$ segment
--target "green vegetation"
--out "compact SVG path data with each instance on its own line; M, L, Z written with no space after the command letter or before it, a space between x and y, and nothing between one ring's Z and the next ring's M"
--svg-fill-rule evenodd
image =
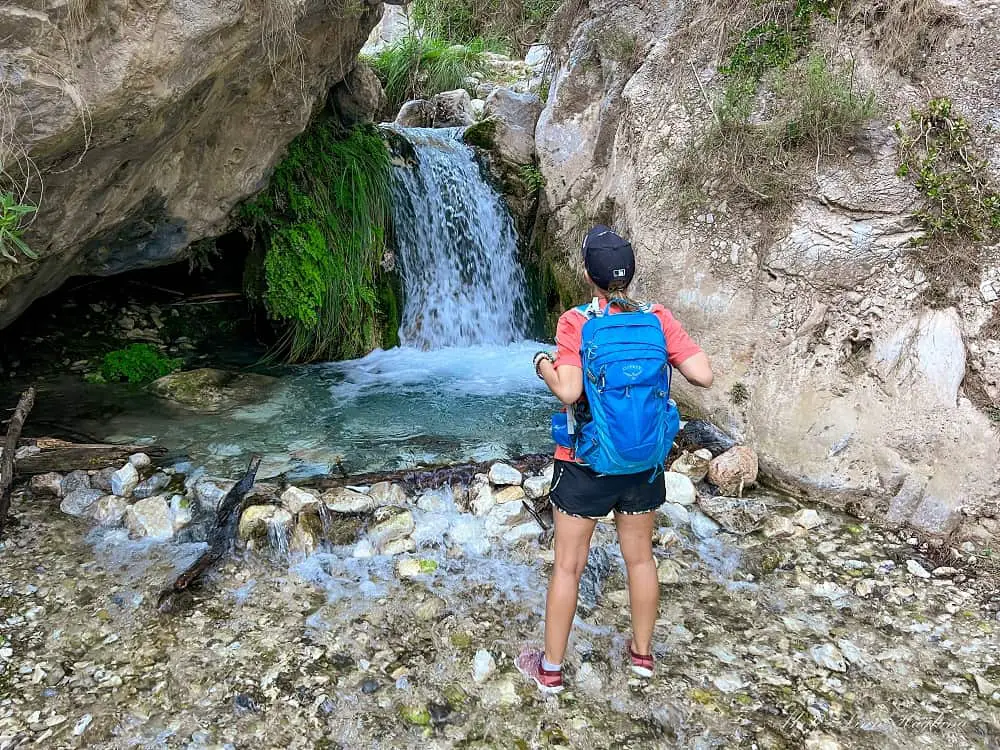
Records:
M414 0L412 7L413 18L429 35L453 40L466 44L481 40L491 49L511 54L521 53L531 44L539 39L549 20L561 4L561 0L510 0L503 2L492 0Z
M18 251L31 260L37 259L38 255L22 240L21 233L25 227L26 217L37 210L35 206L23 203L10 192L0 193L0 255L13 263L18 263Z
M182 360L167 357L152 345L143 343L136 343L125 348L112 351L104 356L100 373L105 381L125 381L135 384L147 383L174 372L181 366Z
M246 268L248 296L263 303L272 319L289 326L280 346L291 361L299 362L358 357L381 345L391 345L400 320L394 281L381 265L391 227L390 198L391 164L389 151L374 126L361 126L345 134L333 119L323 116L289 146L286 158L279 164L266 191L242 207L242 220L255 239L255 254Z
M519 175L522 181L529 192L534 193L544 188L546 183L544 175L538 167L533 165L525 165L519 171Z
M442 38L428 36L423 38L411 35L399 40L386 48L370 59L370 63L384 86L390 111L397 111L402 104L411 99L428 98L440 92L465 88L467 79L475 73L485 75L491 72L482 41L474 41L467 44L455 44Z
M469 145L480 148L484 150L490 150L494 147L497 123L495 119L486 118L468 127L465 131L463 137L464 141Z

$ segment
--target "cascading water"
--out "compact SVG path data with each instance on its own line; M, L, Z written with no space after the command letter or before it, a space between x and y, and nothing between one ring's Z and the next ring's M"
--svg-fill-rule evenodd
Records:
M517 239L513 221L502 199L482 177L473 151L461 141L462 128L443 129L393 129L413 146L416 159L396 167L393 206L399 265L406 297L400 337L404 345L424 349L478 345L504 345L524 338L529 316L524 272L518 261Z

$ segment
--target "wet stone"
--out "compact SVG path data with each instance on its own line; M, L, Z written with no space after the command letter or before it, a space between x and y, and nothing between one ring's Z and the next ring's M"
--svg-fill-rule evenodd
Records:
M493 493L493 498L496 504L517 503L525 499L526 495L522 487L518 486L508 486Z
M838 672L846 672L847 666L844 657L840 650L833 644L828 644L830 643L812 647L809 652L814 661L820 666L826 669Z
M371 512L375 507L375 503L370 496L345 488L337 488L323 493L321 500L328 510L335 513L364 513Z
M378 681L371 679L365 679L361 685L361 691L363 694L370 695L376 693L382 687Z
M491 483L496 486L521 485L523 480L523 476L521 472L505 463L499 462L491 466L488 473L488 478Z
M909 558L906 562L906 567L908 572L915 577L927 579L931 578L931 574L921 565L915 560Z
M386 482L381 482L372 486L367 493L374 502L376 507L405 505L408 501L408 497L404 489L398 484Z
M533 500L542 498L548 495L550 491L552 482L552 476L550 472L548 475L544 475L529 477L524 480L523 487L526 497Z
M693 483L700 482L706 478L712 458L711 452L705 449L700 449L694 452L684 452L670 467L670 473L675 473L686 476Z
M143 499L151 497L167 487L171 483L171 479L166 473L156 473L147 479L142 481L137 484L133 492L133 497L137 499Z
M32 493L37 496L46 495L58 497L63 493L61 489L63 478L60 474L53 472L33 476L30 481L29 486Z
M768 518L765 522L763 534L767 539L777 539L793 537L796 532L796 524L789 518L784 516L776 515Z
M798 510L792 517L792 521L796 524L806 529L811 530L821 525L825 522L816 511L809 508Z
M147 454L139 452L130 456L128 460L135 468L140 470L152 465L152 460Z
M66 514L78 517L88 517L91 515L95 505L99 500L103 494L101 490L85 488L80 488L71 492L64 497L60 505L60 509Z
M100 489L106 493L112 493L111 479L117 469L110 467L100 470L91 476L91 486L95 488Z
M94 520L100 525L104 527L116 527L121 525L128 507L128 503L125 499L112 495L108 495L100 498L94 509L93 516Z
M683 505L669 502L660 507L660 511L668 520L672 527L679 528L686 528L690 523L690 511Z
M113 474L111 478L111 488L112 494L122 497L130 497L139 483L139 475L136 469L131 463L127 463Z
M233 481L224 479L210 478L204 478L197 483L194 488L196 498L203 509L209 512L214 513L221 501L235 484Z
M415 525L412 513L402 508L394 507L380 509L376 512L375 525L369 529L368 537L377 549L384 550L389 543L397 541L413 533Z
M125 516L125 524L133 538L147 538L157 540L163 540L170 539L174 533L174 526L172 514L166 500L160 496L142 500L128 507Z
M89 474L85 471L72 471L62 479L60 492L62 497L66 497L76 491L82 489L91 489L91 480Z
M690 513L691 527L694 534L700 539L706 539L715 536L720 530L720 525L699 511L694 511Z
M317 505L319 501L318 493L307 491L290 485L280 496L281 503L292 515L297 515L305 509Z
M684 474L675 472L673 470L664 473L664 479L666 491L666 499L668 503L672 503L684 506L690 506L694 504L697 498L697 494L691 478Z

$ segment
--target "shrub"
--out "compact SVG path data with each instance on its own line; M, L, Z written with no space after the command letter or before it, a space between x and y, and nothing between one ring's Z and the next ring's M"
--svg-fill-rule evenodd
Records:
M125 381L135 384L150 382L171 373L180 367L182 360L167 357L150 344L137 343L108 353L102 359L101 374L105 381Z
M330 117L322 117L292 143L265 192L242 207L242 220L255 237L256 250L247 266L247 294L263 303L271 318L288 326L280 346L292 362L359 357L380 344L391 341L400 321L392 280L381 266L391 225L390 202L391 161L388 149L374 126L361 126L345 134Z
M530 165L525 165L519 171L519 175L522 181L529 192L534 193L544 188L546 181L544 176L540 169L536 166Z
M916 257L926 269L934 296L948 296L948 287L954 283L977 284L982 270L983 246L1000 242L1000 190L991 182L988 160L977 151L968 121L956 112L949 98L932 99L923 109L911 111L909 124L896 123L900 155L899 176L911 178L924 199L924 207L913 216L924 230L923 235L913 241Z
M21 234L25 226L26 217L36 211L36 207L23 203L10 192L0 193L0 255L14 263L18 263L18 252L33 260L38 257L22 239Z
M485 40L489 48L517 55L540 38L546 25L560 4L562 0L511 0L504 2L493 0L413 0L412 11L414 19L429 35L448 39L467 44L477 40Z
M378 53L370 61L385 89L389 108L396 112L408 99L429 98L438 93L466 87L466 79L474 73L487 74L490 70L483 43L478 41L465 45L457 45L443 39L434 37L419 37L411 35L399 40Z

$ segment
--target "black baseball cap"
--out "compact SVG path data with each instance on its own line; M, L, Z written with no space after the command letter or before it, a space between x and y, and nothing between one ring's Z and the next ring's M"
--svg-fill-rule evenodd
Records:
M588 232L583 244L582 252L586 271L595 284L602 290L608 290L612 288L626 288L631 282L635 274L635 258L632 245L607 226L598 225Z

